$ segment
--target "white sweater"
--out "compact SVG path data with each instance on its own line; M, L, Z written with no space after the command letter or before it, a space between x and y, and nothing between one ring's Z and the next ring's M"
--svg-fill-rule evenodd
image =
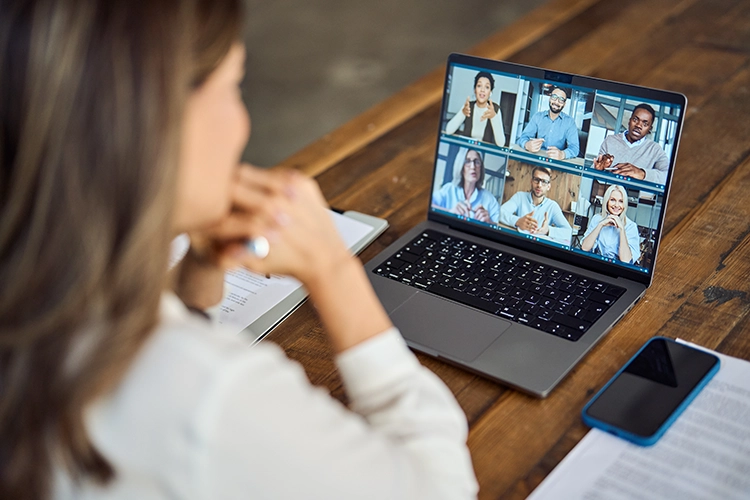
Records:
M60 468L55 470L54 498L67 499L266 499L456 499L476 497L477 487L467 446L467 420L449 390L433 373L421 366L393 328L340 354L336 361L350 399L351 411L309 382L303 369L268 341L252 348L235 336L218 330L189 312L174 295L163 296L161 325L148 341L115 391L95 403L86 416L86 425L93 442L116 469L118 477L103 489L89 482L76 486Z

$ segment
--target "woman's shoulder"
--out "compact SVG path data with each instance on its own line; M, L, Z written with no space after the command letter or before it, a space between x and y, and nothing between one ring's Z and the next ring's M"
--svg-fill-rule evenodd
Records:
M253 371L263 373L270 365L288 362L282 351L274 344L260 344L252 347L249 342L200 316L189 312L175 296L164 296L162 303L160 322L131 364L123 378L113 391L99 402L104 406L115 404L123 412L139 412L148 407L154 418L168 420L187 416L197 411L218 385L240 367L252 381Z
M175 296L165 296L162 302L161 321L129 367L123 378L112 391L95 401L86 414L87 429L96 447L112 464L118 472L118 479L113 486L113 492L127 486L130 477L158 477L161 482L174 482L175 487L182 488L192 481L190 472L201 455L201 447L205 440L207 419L228 401L235 401L238 381L246 388L244 404L254 404L270 391L264 387L270 373L285 372L284 367L296 366L274 344L260 344L251 348L250 343L227 331L217 328L200 316L188 312ZM291 372L303 370L299 366Z

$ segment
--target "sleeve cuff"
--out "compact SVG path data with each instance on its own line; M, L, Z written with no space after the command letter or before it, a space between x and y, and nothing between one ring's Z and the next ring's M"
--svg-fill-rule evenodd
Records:
M377 335L348 349L337 356L335 360L348 394L353 399L378 391L381 387L389 385L415 371L421 366L404 341L397 328L393 327Z

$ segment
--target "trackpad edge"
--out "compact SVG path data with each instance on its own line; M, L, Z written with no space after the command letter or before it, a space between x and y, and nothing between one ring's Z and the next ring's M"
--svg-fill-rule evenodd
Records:
M498 317L469 308L429 294L418 292L389 315L405 339L424 346L447 356L469 362L474 360L510 327L511 323Z

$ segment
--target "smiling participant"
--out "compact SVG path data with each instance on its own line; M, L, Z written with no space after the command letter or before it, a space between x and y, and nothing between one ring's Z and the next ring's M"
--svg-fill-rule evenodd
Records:
M518 141L519 145L530 152L537 153L543 150L549 158L560 160L570 159L578 156L580 150L578 132L574 119L567 114L562 112L569 95L563 88L556 87L550 92L549 103L549 110L541 111L533 115L524 129Z
M668 156L658 144L646 136L650 134L655 118L655 111L649 104L639 104L634 109L629 121L628 130L621 134L616 134L606 137L600 148L599 155L594 161L593 167L598 170L610 170L612 173L660 184L665 184L669 163Z
M602 212L593 216L581 244L581 249L585 251L592 251L606 258L615 259L632 264L639 260L640 254L638 228L635 223L626 217L627 203L627 193L623 186L615 185L610 185L605 192Z
M456 172L453 181L447 183L437 192L433 194L432 205L437 208L445 208L458 215L475 219L488 223L493 223L498 221L500 210L499 204L494 196L482 187L484 182L485 174L484 161L481 153L477 150L469 149L466 154L462 168Z
M490 73L482 71L475 76L474 92L477 100L472 101L467 97L463 107L446 125L446 133L451 135L455 133L478 140L495 144L499 146L505 146L505 134L499 105L491 101L491 95L495 85L494 79ZM465 124L462 130L458 131L461 124Z

